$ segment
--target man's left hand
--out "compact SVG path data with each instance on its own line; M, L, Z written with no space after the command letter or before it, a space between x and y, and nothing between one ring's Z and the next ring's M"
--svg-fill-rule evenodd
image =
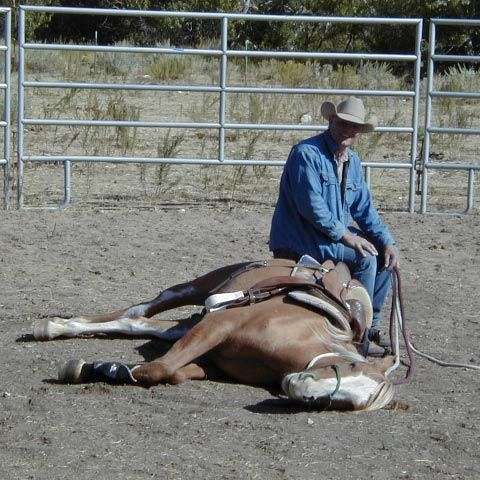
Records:
M384 268L391 270L394 268L399 266L399 255L397 250L395 246L393 245L387 245L384 250Z

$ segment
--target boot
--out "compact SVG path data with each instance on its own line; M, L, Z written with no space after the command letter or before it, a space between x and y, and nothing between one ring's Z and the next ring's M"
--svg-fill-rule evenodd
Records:
M58 380L64 383L71 383L76 384L80 383L101 381L109 383L120 384L131 384L136 382L132 374L132 369L125 364L118 362L101 362L87 363L82 359L73 359L60 366L58 373Z
M384 357L387 353L385 348L382 347L373 342L370 342L367 349L366 356L377 357Z
M391 344L389 338L385 335L381 333L379 328L375 327L371 327L369 331L368 336L369 340L374 343L383 348L386 349L386 348L391 349Z
M370 330L366 329L363 336L361 341L357 348L360 354L365 357L371 356L376 357L382 357L386 354L385 349L370 341L369 331Z

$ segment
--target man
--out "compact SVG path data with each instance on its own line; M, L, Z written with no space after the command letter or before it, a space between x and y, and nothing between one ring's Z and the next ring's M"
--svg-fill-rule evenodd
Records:
M321 262L330 259L335 262L342 261L348 265L353 276L365 286L371 298L373 307L373 324L368 338L380 344L380 334L381 310L390 288L390 270L398 264L398 254L391 234L372 203L371 195L364 179L360 159L350 147L354 145L361 133L374 131L374 125L365 120L365 110L362 100L350 97L336 106L330 102L324 102L320 111L329 124L328 131L307 139L294 146L285 165L280 184L279 196L272 221L270 237L270 247L275 257L297 260L303 254L308 254ZM350 224L353 218L360 230Z

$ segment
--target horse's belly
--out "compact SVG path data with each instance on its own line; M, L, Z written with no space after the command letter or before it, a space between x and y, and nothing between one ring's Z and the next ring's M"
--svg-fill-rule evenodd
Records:
M276 385L280 383L282 376L278 372L271 368L263 362L251 356L238 355L234 356L226 355L214 352L210 356L211 361L221 370L227 375L238 382L253 385Z
M256 319L256 321L231 334L228 340L214 350L214 361L218 367L234 378L245 383L268 384L279 383L285 374L302 370L314 356L318 354L321 346L308 327L296 325L294 320L287 324L277 319Z
M240 382L254 384L270 384L279 383L285 374L303 370L314 356L318 355L323 349L322 340L315 335L316 323L325 321L324 317L301 306L284 301L285 297L280 295L260 303L232 309L217 313L218 321L222 321L221 316L228 316L230 321L235 318L237 327L230 332L227 339L215 348L210 355L216 366L233 378Z

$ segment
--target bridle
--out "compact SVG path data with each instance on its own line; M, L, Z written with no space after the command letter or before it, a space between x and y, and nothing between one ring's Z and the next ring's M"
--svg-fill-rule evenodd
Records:
M320 368L331 368L334 370L337 383L334 390L330 393L328 397L329 401L328 408L332 405L333 398L338 391L339 391L341 383L341 379L340 370L337 363L332 364L328 364ZM326 353L318 355L311 360L307 366L307 370L314 366L318 361L326 357L333 357L340 358L337 354L329 352L331 353Z

